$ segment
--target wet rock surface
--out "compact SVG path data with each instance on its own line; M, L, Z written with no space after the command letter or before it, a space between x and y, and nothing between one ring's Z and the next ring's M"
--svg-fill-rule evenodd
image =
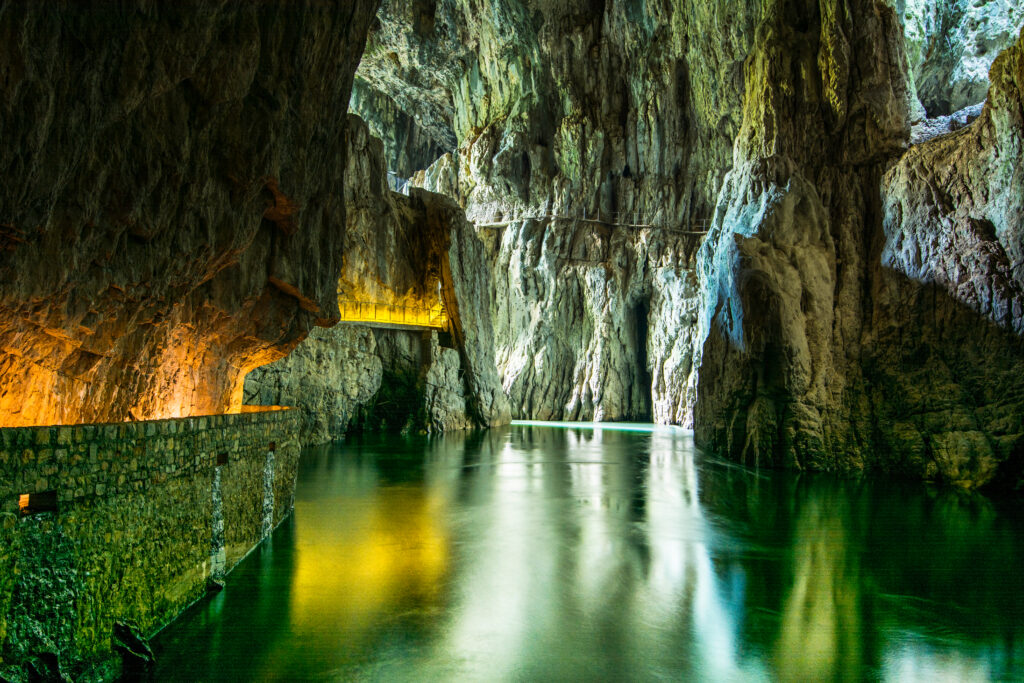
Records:
M849 36L850 44L872 45L874 50L848 53L823 42L816 57L822 86L809 84L795 91L820 95L833 108L824 121L804 120L788 135L784 121L761 121L737 141L737 152L752 160L731 172L716 218L715 238L700 253L707 295L702 314L703 350L696 421L698 440L745 463L842 470L867 468L944 480L969 487L991 484L1020 486L1020 369L1020 282L1013 269L1020 250L1020 111L1020 44L1005 52L993 66L990 99L979 121L959 132L913 147L883 179L889 160L899 157L910 113L902 107L901 74L883 71L900 60L890 16L866 2L856 26L828 26L837 17L823 14L822 35ZM785 93L774 94L774 108L748 95L747 112L775 117ZM771 146L758 148L762 130L778 135ZM761 82L786 84L768 68ZM870 58L874 66L844 67Z
M354 82L349 111L360 117L368 126L372 136L384 142L386 168L400 179L407 180L418 171L426 168L448 151L443 142L434 139L429 132L420 125L415 118L403 110L385 94L371 88L358 78Z
M874 353L865 367L875 411L879 448L891 462L904 462L932 477L970 486L992 482L1013 488L1024 486L1024 311L1024 71L1024 35L1015 46L1001 54L992 66L989 100L979 119L963 131L913 147L883 179L883 242L872 295L875 330L870 341Z
M366 83L417 115L425 126L457 142L459 151L436 162L419 180L428 188L457 198L480 229L491 254L496 286L493 306L499 371L517 417L619 419L647 417L689 423L692 403L692 370L686 334L676 330L697 306L690 261L700 236L678 234L702 228L731 159L731 141L738 131L744 59L752 39L752 9L738 3L671 2L656 6L650 4L522 3L510 0L476 3L448 0L440 2L384 2L358 74Z
M997 462L1015 462L1013 403L998 410L998 429L949 417L990 403L984 392L1013 385L1012 370L992 372L990 385L933 382L926 357L948 365L982 364L1013 345L1010 336L956 362L959 336L939 345L935 318L910 280L891 295L885 244L898 231L904 253L933 259L937 216L916 208L915 227L893 228L893 205L929 201L947 211L977 190L990 197L1019 195L1009 160L1003 169L932 156L907 172L899 188L882 178L914 142L953 139L978 126L988 63L1015 38L1020 11L1007 3L772 2L757 8L734 2L588 7L575 3L547 6L496 0L481 6L450 0L433 3L383 3L359 76L459 147L416 178L422 185L458 199L486 244L494 272L494 318L499 372L515 416L555 419L618 419L643 417L695 426L702 445L750 464L837 470L872 468L942 478L971 487L1001 478L1008 465L970 467L991 437L1002 439ZM961 253L985 242L993 255L1002 249L986 238L940 248L947 275L939 289L966 288L996 302L981 318L991 323L1021 300L984 257ZM937 415L958 427L929 428L937 442L901 420L942 395ZM1015 160L1014 134L1005 133L1004 150L973 136L970 143L985 158ZM918 330L920 366L895 361L915 355L897 348L891 330ZM1013 223L1016 208L991 198L991 226ZM708 238L679 232L702 232L715 216ZM977 328L966 317L953 327ZM997 242L1020 229L1007 226Z
M94 3L6 2L0 10L0 72L5 96L0 104L0 125L5 141L0 156L0 364L0 423L7 425L139 419L224 411L239 405L245 372L289 352L315 325L337 321L336 282L340 266L345 207L337 189L343 185L346 113L352 79L377 2L368 0L342 4L201 2L149 3L127 1Z
M383 367L372 328L340 324L330 329L316 329L286 358L255 370L247 376L245 386L245 403L253 405L284 405L300 407L303 415L302 441L304 445L324 443L343 438L357 408L375 396L381 385Z
M748 60L743 125L735 147L736 163L722 190L713 229L699 256L703 292L700 323L700 375L695 420L696 438L702 445L748 464L826 469L863 468L869 420L860 414L864 389L858 378L859 340L865 323L866 279L872 254L867 240L877 220L877 189L887 161L902 152L910 133L901 28L895 14L883 4L866 1L851 4L844 10L833 4L795 9L803 21L795 24L781 5L764 12L757 29L760 38Z
M317 330L287 358L252 372L245 381L246 402L264 405L290 405L302 408L306 427L303 443L314 444L342 438L349 429L443 430L503 424L509 420L509 409L496 372L490 303L491 277L485 249L458 207L446 198L416 188L408 198L387 190L383 146L357 116L349 117L349 182L344 188L347 222L344 261L337 292L344 307L351 302L385 303L419 311L443 302L456 330L450 349L439 347L437 331L385 329L344 322L329 330Z

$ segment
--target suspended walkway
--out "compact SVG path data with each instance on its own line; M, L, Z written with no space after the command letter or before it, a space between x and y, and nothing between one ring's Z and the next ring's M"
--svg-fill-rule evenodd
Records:
M444 304L440 301L433 305L413 306L383 302L361 301L345 298L339 298L339 306L341 322L356 323L378 327L401 329L436 329L443 330L448 327L449 318Z
M551 213L529 214L506 220L488 220L475 223L476 228L497 228L506 227L515 223L531 220L565 221L603 225L614 228L649 229L661 230L668 233L683 235L706 235L711 228L711 219L697 219L687 226L689 229L673 226L663 221L650 220L637 213L625 212L614 212L610 213L600 212L595 216L583 212L582 216Z

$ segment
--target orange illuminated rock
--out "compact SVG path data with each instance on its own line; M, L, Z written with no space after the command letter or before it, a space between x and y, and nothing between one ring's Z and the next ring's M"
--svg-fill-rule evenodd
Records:
M336 292L345 222L341 188L346 156L346 111L352 79L376 5L370 0L340 3L121 2L93 3L17 3L5 8L0 49L4 95L0 104L0 176L0 408L0 426L158 418L238 410L245 373L290 351L314 326L337 322Z

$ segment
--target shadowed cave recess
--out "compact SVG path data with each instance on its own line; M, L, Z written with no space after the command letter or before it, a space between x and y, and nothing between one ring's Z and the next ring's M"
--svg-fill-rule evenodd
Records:
M1024 8L1011 0L433 0L102 2L0 0L0 358L0 680L112 679L147 661L145 640L203 594L290 514L299 449L380 430L417 434L502 426L511 420L651 422L690 429L701 450L744 466L900 477L1019 496L1024 478ZM118 534L117 525L135 510L148 540L141 544ZM25 567L53 563L45 576ZM54 614L38 606L53 595Z

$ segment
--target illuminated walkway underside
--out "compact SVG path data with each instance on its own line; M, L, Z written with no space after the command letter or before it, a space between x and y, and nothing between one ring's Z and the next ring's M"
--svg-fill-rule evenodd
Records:
M446 309L440 301L432 306L410 306L381 302L373 302L339 299L341 322L357 323L393 327L412 327L430 329L445 329L448 325L448 317Z

